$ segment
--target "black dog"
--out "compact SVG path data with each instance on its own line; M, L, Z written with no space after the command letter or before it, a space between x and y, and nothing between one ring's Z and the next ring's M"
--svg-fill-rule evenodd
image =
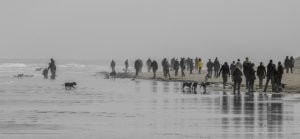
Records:
M65 83L64 85L66 90L71 90L73 87L75 90L75 86L78 84L75 82L71 82L73 83Z
M186 88L191 89L194 91L196 91L199 84L201 86L199 87L204 89L204 93L206 93L206 90L208 83L203 82L200 84L196 83L198 82L184 82L183 85L182 89Z
M197 89L198 83L196 82L184 82L183 85L182 89L183 89L187 87L189 89L193 89L195 91Z

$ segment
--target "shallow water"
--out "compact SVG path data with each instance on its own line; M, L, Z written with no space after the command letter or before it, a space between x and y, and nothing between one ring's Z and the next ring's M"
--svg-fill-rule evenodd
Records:
M197 94L181 91L181 83L123 79L112 79L106 80L101 76L95 76L94 73L99 69L89 69L91 68L72 66L74 67L61 67L56 80L43 80L39 72L34 71L33 67L18 67L21 69L9 70L2 69L0 81L0 138L26 138L30 139L35 138L130 138L160 138L164 139L185 138L202 138L207 139L222 138L226 139L255 138L300 138L300 96L295 94L291 94L278 97L270 94L266 96L255 93L254 98L243 93L239 96L235 96L230 92L220 92L209 89L205 95L200 89ZM11 76L21 71L26 71L36 76L32 78L15 79ZM76 90L66 91L62 85L66 81L75 81L79 84Z

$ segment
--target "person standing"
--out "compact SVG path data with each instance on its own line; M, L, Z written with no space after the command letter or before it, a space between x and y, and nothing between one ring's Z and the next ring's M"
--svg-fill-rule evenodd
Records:
M239 67L237 67L232 74L234 83L234 88L233 92L235 95L236 91L237 90L238 90L238 94L240 94L240 87L242 82L242 78L243 74Z
M174 63L174 67L173 68L175 71L175 76L177 77L178 76L178 72L180 65L179 61L178 60L177 58Z
M292 74L293 72L295 61L293 57L294 56L291 56L290 61L290 68Z
M276 68L275 63L274 65L272 60L271 59L267 67L267 78L265 87L264 92L266 92L268 87L268 85L271 79L272 88L272 91L276 90L275 89L275 78L274 76Z
M190 74L193 74L194 66L193 59L190 59L189 62L189 66Z
M181 58L180 63L180 65L182 77L185 77L185 72L184 74L185 68L185 59L183 58Z
M141 68L141 64L140 59L137 59L134 64L134 65L136 72L135 76L139 76L137 75L139 74L141 69L139 68Z
M48 70L50 69L51 75L51 79L55 79L56 75L56 67L55 60L52 58L51 57L49 65Z
M128 58L125 62L125 72L128 72L128 69L129 65Z
M266 69L262 62L260 62L260 66L257 67L257 76L259 80L259 88L262 89L263 85L263 80L265 79L267 72L266 74Z
M214 77L217 78L218 77L218 73L220 69L221 66L219 61L217 57L216 56L214 63L213 62L214 73Z
M203 63L201 58L199 58L198 61L197 65L198 69L198 72L200 75L204 64Z
M278 73L277 77L278 87L281 87L282 85L282 78L284 71L283 64L282 66L281 62L278 62L278 66L277 69Z
M116 64L114 60L111 61L111 66L112 72L115 72L115 68Z
M233 80L233 73L236 68L237 68L234 60L230 66L230 70L232 77L232 82Z
M238 59L236 65L236 67L240 69L241 71L243 68L243 67L240 61L240 59Z
M212 78L212 74L214 65L211 61L211 59L209 59L209 60L206 66L207 66L207 67L209 78Z
M171 78L170 75L170 70L169 72L170 67L167 59L165 57L162 62L162 64L164 75L165 78L169 77L169 80Z
M243 71L246 81L246 86L247 90L249 86L248 87L249 83L249 77L248 79L249 75L248 76L249 72L249 69L251 65L250 61L249 60L247 56L246 59L243 64Z
M153 79L157 78L156 77L156 73L158 69L158 64L154 59L151 64L151 66L153 73Z
M285 70L286 68L286 73L289 73L289 69L290 69L291 62L288 56L286 56L286 58L284 62Z
M150 72L151 68L151 64L152 62L150 58L149 57L146 63L147 65L147 71Z
M225 62L224 65L223 64L218 74L219 76L221 72L222 73L223 83L223 87L225 90L225 87L228 81L228 76L230 76L230 69L227 62Z
M253 94L254 90L254 83L256 79L255 70L254 69L255 65L252 63L251 63L249 68L248 71L248 77L247 77L249 81L247 82L249 83L248 86L248 92Z

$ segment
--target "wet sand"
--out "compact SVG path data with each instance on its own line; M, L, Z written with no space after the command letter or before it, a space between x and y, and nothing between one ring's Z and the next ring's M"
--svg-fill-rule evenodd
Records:
M154 80L165 81L170 81L178 82L190 81L203 82L207 73L206 71L203 71L202 74L195 73L195 72L192 74L190 74L186 72L186 76L184 77L179 76L175 77L174 71L171 71L171 79L169 80L169 79L164 77L162 72L158 72L157 75L156 79L153 79L153 73L151 72L144 72L140 74L137 78L138 79ZM292 93L300 93L300 69L295 69L295 70L294 74L288 73L290 74L284 74L283 77L282 83L287 85L283 92ZM222 84L222 78L212 78L207 81L210 82L215 83ZM256 91L260 91L258 92L264 91L258 88L258 79L256 79L255 84L256 87ZM245 86L245 78L243 78L242 86ZM234 83L230 79L228 84L231 85ZM246 91L245 87L242 87L241 90ZM264 80L264 84L265 86L266 79ZM270 83L269 82L269 87L271 87ZM227 88L227 90L230 89L232 88ZM271 90L270 88L269 91Z

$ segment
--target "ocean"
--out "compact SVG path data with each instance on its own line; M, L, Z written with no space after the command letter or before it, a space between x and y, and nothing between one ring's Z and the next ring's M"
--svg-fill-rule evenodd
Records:
M39 139L44 138L48 139L57 138L72 139L77 138L96 139L103 138L108 139L112 138L129 139L172 139L195 138L212 139L219 138L226 139L257 138L261 139L300 138L300 95L294 94L286 94L280 97L270 95L261 95L257 92L253 97L243 94L237 97L230 92L216 91L212 88L208 88L208 92L204 94L200 88L196 94L181 90L182 83L176 82L166 82L146 80L116 79L104 79L104 76L97 72L108 71L110 61L84 60L56 60L57 66L57 76L56 80L44 79L40 71L36 71L37 68L43 68L47 67L49 60L45 59L28 59L24 60L16 59L0 59L0 139ZM78 83L77 89L65 90L63 84L74 81ZM14 75L20 74L33 75L33 77L15 78ZM117 70L122 71L123 66L118 66Z

